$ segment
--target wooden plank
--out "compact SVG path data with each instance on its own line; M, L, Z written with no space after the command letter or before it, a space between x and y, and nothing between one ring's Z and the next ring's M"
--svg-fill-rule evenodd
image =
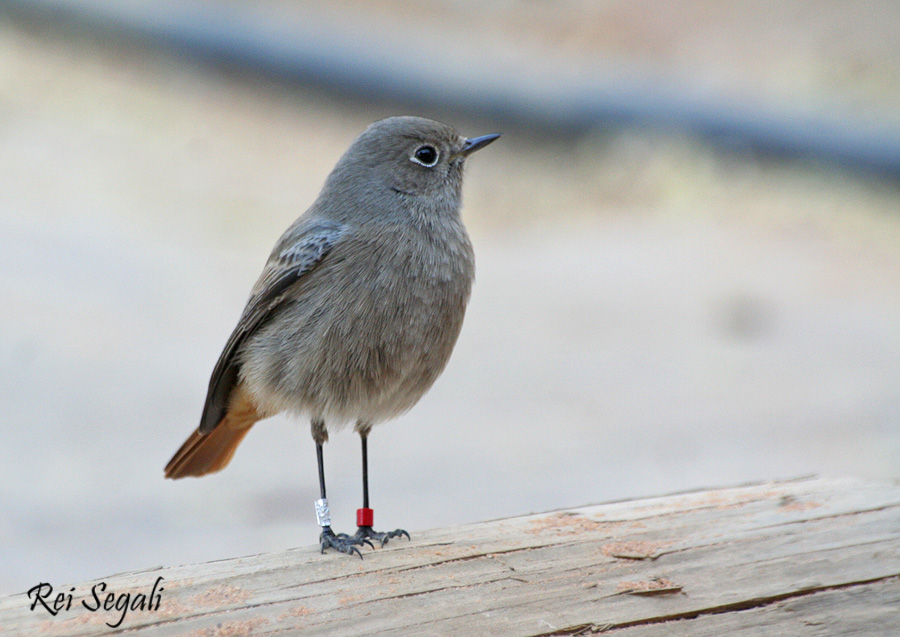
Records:
M703 637L718 637L725 635L736 637L787 635L794 637L820 637L840 635L896 636L900 631L900 579L892 578L874 583L821 591L795 597L742 611L702 615L688 619L670 621L657 624L646 624L610 631L616 637L652 637L661 635Z
M364 561L337 554L320 555L315 547L201 564L122 574L104 579L109 591L147 593L158 577L163 577L158 611L129 611L118 629L107 628L122 614L114 610L90 612L80 605L98 581L75 585L73 608L54 617L40 607L33 611L25 594L0 599L0 630L5 634L85 635L130 631L163 635L246 634L262 635L298 631L329 635L380 634L442 635L449 634L549 635L602 630L630 635L709 634L772 634L784 628L788 634L851 634L860 626L897 626L900 567L900 487L849 480L807 480L716 490L601 505L430 531L367 553ZM833 603L840 612L825 612Z

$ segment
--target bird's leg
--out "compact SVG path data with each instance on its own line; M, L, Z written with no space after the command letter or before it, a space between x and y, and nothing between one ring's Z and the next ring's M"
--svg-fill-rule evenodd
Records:
M328 438L327 430L323 421L319 420L312 420L312 432L316 445L320 491L320 499L315 502L317 522L322 529L320 536L321 553L324 553L326 548L333 548L341 552L351 555L355 553L362 559L361 553L355 545L360 543L355 536L351 537L346 534L335 534L331 527L330 512L326 495L323 455L323 444Z
M361 438L363 494L363 507L357 510L357 519L358 529L354 537L361 543L373 539L380 542L382 547L392 538L404 536L410 539L409 533L402 529L398 529L385 533L373 531L374 513L369 506L367 449L367 438L372 425L358 423L356 428Z

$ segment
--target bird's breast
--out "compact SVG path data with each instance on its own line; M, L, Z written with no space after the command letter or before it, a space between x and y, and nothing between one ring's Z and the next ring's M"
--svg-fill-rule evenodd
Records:
M460 332L474 274L471 246L467 237L422 238L412 233L397 233L348 242L339 248L299 286L298 293L251 342L245 360L257 394L268 396L275 411L286 409L316 414L337 422L363 419L375 423L408 410L431 385L445 367Z

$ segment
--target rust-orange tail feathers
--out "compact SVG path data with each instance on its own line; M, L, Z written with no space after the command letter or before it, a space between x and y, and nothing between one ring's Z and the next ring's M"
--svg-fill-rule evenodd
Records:
M234 393L234 399L225 416L211 432L204 434L198 429L193 432L165 467L165 478L178 479L186 477L197 477L220 471L228 465L240 443L253 425L261 418L250 396L239 387Z

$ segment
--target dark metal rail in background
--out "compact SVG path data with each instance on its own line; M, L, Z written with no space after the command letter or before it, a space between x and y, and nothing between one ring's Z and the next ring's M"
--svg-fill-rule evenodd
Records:
M847 112L790 112L750 103L725 101L682 85L669 85L635 73L612 75L609 70L598 68L577 73L560 73L538 61L516 69L487 58L474 71L440 46L415 49L397 46L390 33L362 36L339 23L285 24L248 6L230 3L112 1L86 0L0 0L0 16L84 31L121 42L138 41L221 66L237 68L296 84L317 86L358 99L396 102L477 117L552 133L579 135L595 129L625 124L686 130L718 145L781 156L810 158L900 180L900 126L869 125Z

